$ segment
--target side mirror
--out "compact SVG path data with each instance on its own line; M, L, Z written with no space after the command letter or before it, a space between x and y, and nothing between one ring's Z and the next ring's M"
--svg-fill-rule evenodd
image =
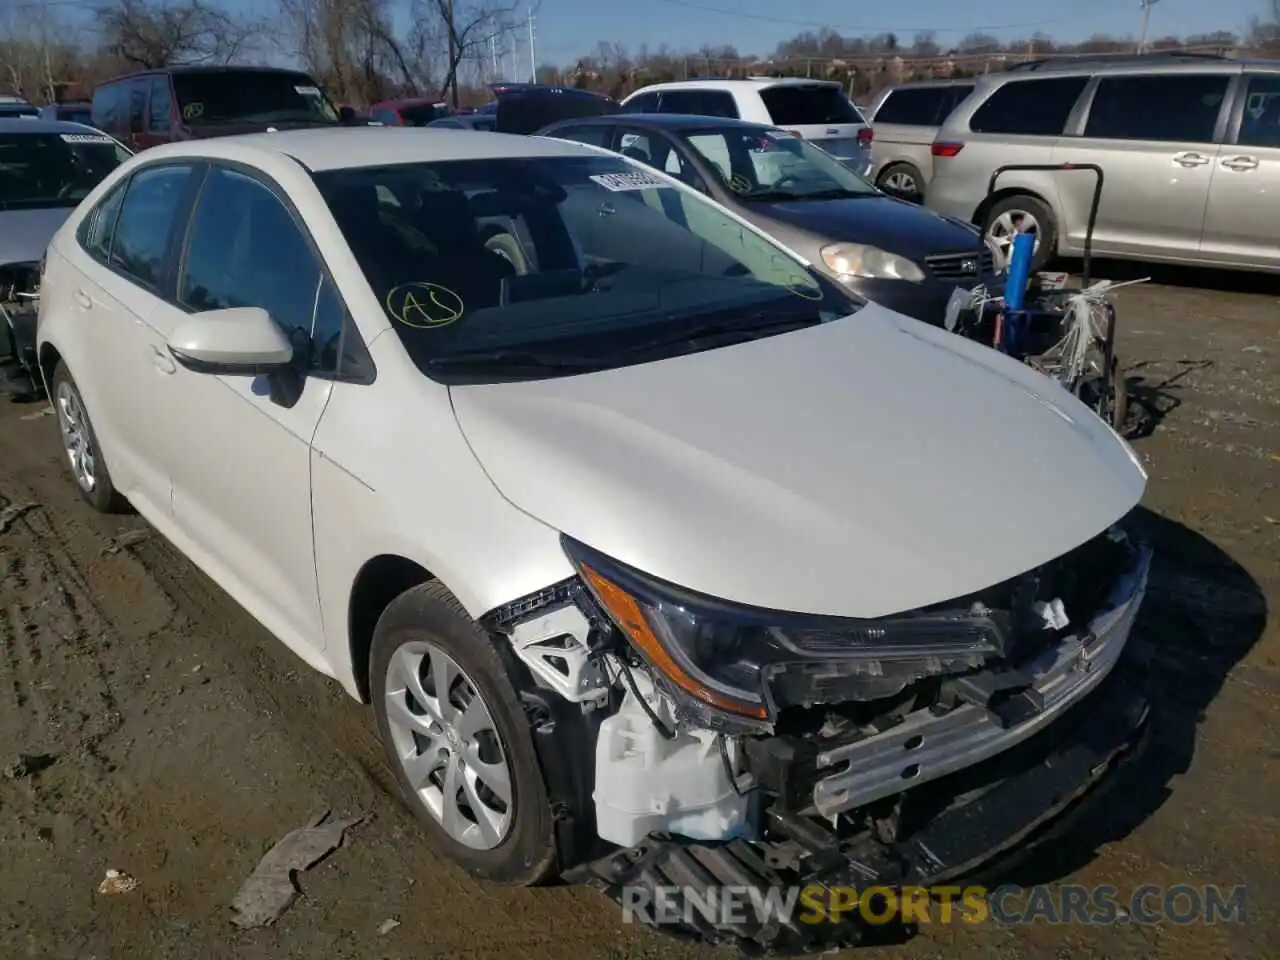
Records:
M209 311L192 315L178 326L167 342L168 349L175 359L189 370L203 374L256 376L277 373L290 367L294 357L294 348L287 336L274 322L266 310L254 306Z

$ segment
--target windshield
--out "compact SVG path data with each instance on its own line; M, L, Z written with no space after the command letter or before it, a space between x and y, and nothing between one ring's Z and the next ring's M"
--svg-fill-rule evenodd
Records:
M320 125L338 124L338 111L307 75L255 70L230 70L205 72L176 72L172 75L174 89L183 121L192 126L232 123L310 122Z
M759 93L773 123L782 126L796 126L839 123L860 124L865 120L838 85L795 85L787 84L765 88Z
M75 207L110 172L129 157L129 152L110 138L100 134L0 133L0 210L66 207Z
M824 151L785 131L726 128L714 131L701 131L684 135L685 142L711 165L724 186L746 202L786 201L812 199L837 199L879 195L875 187Z
M399 108L399 113L405 126L424 126L432 121L449 115L449 107L444 104L419 104Z
M647 361L844 317L859 307L856 299L815 276L804 265L703 198L617 156L565 157L436 162L320 172L314 178L403 345L423 373L442 382L479 382L546 377Z

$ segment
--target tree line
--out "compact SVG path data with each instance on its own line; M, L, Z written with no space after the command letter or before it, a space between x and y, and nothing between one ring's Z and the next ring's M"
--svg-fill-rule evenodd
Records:
M211 0L86 0L82 3L0 0L0 89L39 102L84 98L95 84L126 71L168 65L297 62L338 100L358 106L395 96L431 96L466 104L486 101L485 85L499 80L528 79L529 52L524 40L527 5L510 0L413 0L393 19L392 0L267 0L269 8L236 13ZM620 97L643 84L704 76L782 75L837 79L857 98L902 80L980 74L1035 58L1133 53L1135 40L1098 35L1078 44L1060 44L1042 33L1008 43L979 32L947 47L927 32L905 39L891 33L857 38L826 29L801 32L758 56L728 46L705 45L693 52L603 41L568 64L538 63L538 81L568 84ZM1268 0L1270 6L1241 33L1222 31L1190 37L1159 36L1148 43L1149 49L1237 52L1280 57L1280 0Z

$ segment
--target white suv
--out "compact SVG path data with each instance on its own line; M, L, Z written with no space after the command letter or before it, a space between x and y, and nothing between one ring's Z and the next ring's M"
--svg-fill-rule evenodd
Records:
M741 80L703 79L655 84L641 88L623 100L621 106L624 113L668 113L725 117L782 127L818 145L864 176L870 172L871 130L857 107L848 99L839 83L799 78L776 78L760 77Z

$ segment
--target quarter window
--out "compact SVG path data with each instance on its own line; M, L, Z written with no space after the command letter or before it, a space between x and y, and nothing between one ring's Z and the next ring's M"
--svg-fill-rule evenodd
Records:
M104 263L108 262L117 219L124 199L127 183L118 186L107 195L90 213L85 219L78 232L81 245L91 255Z
M972 132L983 133L1058 136L1062 134L1070 114L1087 83L1087 77L1063 77L1045 79L1010 81L997 88L972 116L969 125Z
M1098 83L1084 132L1085 137L1147 141L1192 142L1206 143L1213 142L1216 124L1229 84L1229 77L1224 75L1171 74L1148 76L1120 76L1102 77Z
M271 190L259 180L232 170L219 168L212 171L202 189L194 211L179 288L179 302L196 312L237 307L264 308L289 336L310 336L322 272L310 245L291 214Z
M158 287L176 215L192 171L192 167L171 165L143 169L133 175L123 199L110 245L110 265L148 286Z

